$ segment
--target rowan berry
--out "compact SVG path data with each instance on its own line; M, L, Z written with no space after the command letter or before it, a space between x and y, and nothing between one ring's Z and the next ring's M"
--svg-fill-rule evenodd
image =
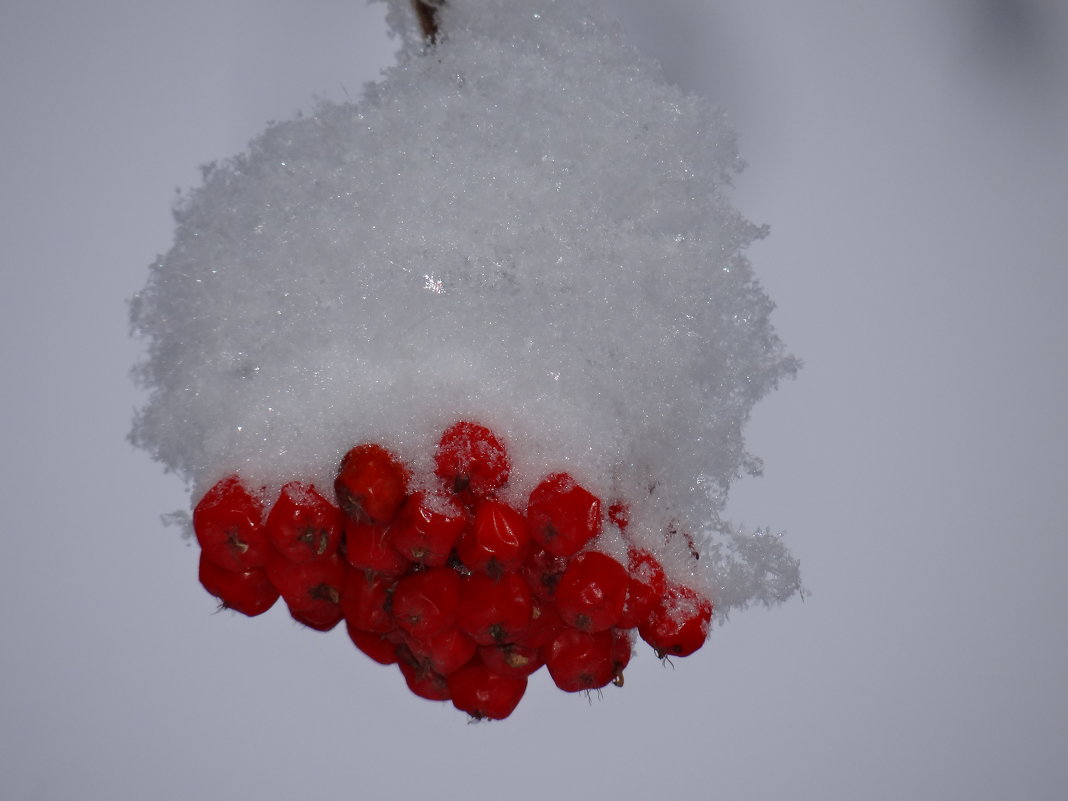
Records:
M601 532L601 512L599 499L579 484L568 473L556 473L545 478L531 493L528 504L527 517L533 539L542 547L557 556L568 557L578 552Z
M652 607L646 619L638 628L639 636L652 647L661 658L668 656L688 656L700 648L707 639L713 610L711 601L689 588L681 585L669 585L665 593Z
M200 499L193 512L193 523L195 534L205 556L220 567L237 573L266 565L273 553L267 538L263 524L263 504L243 484L237 476L233 475L218 482Z
M377 444L363 444L350 449L341 461L335 481L335 491L339 506L348 517L357 522L383 525L391 522L407 496L408 471L394 454Z
M486 498L506 484L512 467L502 442L488 428L476 423L461 420L446 429L439 442L435 457L435 472L442 480L449 491L459 496L467 502L477 501Z

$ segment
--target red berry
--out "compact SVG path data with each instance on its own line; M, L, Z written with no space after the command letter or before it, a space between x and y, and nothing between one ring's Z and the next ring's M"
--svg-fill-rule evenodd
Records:
M666 577L662 566L653 554L646 550L632 548L629 552L627 594L622 617L617 625L621 628L635 628L645 620L651 608L666 592Z
M411 563L394 548L389 526L357 523L347 519L345 527L345 555L348 562L355 568L372 571L385 576L401 576L411 567Z
M408 560L431 567L439 567L447 562L454 546L468 524L467 512L453 499L436 493L417 492L408 499L391 529L392 544Z
M313 628L326 631L332 628L343 618L339 602L346 571L344 565L336 555L323 559L298 563L292 562L277 554L268 564L266 570L272 584L276 587L287 604L293 617Z
M381 634L359 630L346 621L346 628L351 640L358 649L374 661L384 665L394 664L397 662L396 645L392 640Z
M516 640L516 644L533 648L542 648L554 639L566 625L560 616L555 603L535 598L531 623L527 630Z
M402 673L409 688L414 694L428 700L440 701L449 700L450 694L445 677L434 671L423 661L414 656L406 646L398 646L397 651L398 659L397 664Z
M277 500L267 517L265 525L267 536L276 551L292 562L301 562L328 557L336 553L341 537L344 519L339 509L328 501L313 487L297 482L290 482L283 486Z
M432 671L446 677L468 663L476 653L478 646L471 638L455 627L450 627L424 639L409 637L407 643L409 648L415 656L425 661Z
M463 577L456 615L457 626L481 645L488 645L514 642L530 627L533 613L533 602L530 590L524 579L517 574L506 574L497 580L478 573Z
M569 562L567 558L555 556L547 551L539 549L530 553L521 566L520 571L528 583L535 598L545 602L553 602L557 586L561 577L565 571Z
M495 577L518 570L529 548L530 536L526 520L523 515L505 503L495 500L487 500L477 506L472 526L464 532L457 544L457 555L468 569Z
M195 534L205 556L220 567L236 572L242 572L267 565L272 553L263 525L263 504L247 490L236 475L217 482L200 500L194 510L193 519Z
M629 506L624 502L620 501L616 501L609 506L607 514L610 521L620 528L620 530L625 532L629 525Z
M449 567L439 567L407 575L398 580L393 592L391 609L396 624L411 636L420 639L426 639L452 626L454 622L460 593L461 576Z
M340 606L346 621L353 628L362 631L384 634L390 632L394 627L394 621L390 612L391 596L396 579L360 570L349 570L342 587Z
M478 650L479 657L484 664L495 673L518 678L531 675L544 665L544 658L539 648L516 644L480 646Z
M616 675L613 657L613 634L609 631L590 633L571 628L564 628L545 649L546 666L554 682L562 690L569 692L597 689L610 683Z
M444 482L448 490L468 500L480 501L500 489L507 482L510 471L510 462L503 444L490 430L476 423L461 421L449 427L442 435L435 457L436 473Z
M614 559L600 552L591 551L578 554L571 562L557 585L555 599L560 615L566 623L580 630L594 632L606 630L616 625L622 616L628 584L627 570Z
M302 610L289 606L288 609L291 616L295 621L311 629L323 632L331 631L342 619L342 615L338 607L324 607L316 609Z
M527 678L505 676L494 672L484 665L476 662L460 669L447 678L448 687L454 705L458 709L465 712L475 719L494 719L498 720L506 718L514 711L526 690Z
M259 568L241 572L236 572L223 569L210 560L201 552L199 563L199 579L204 588L212 595L218 598L223 607L232 609L248 616L256 616L265 612L272 607L279 597L279 593L270 582L264 570Z
M407 496L408 472L399 460L387 450L376 444L365 444L352 448L342 459L335 482L335 491L339 506L348 517L357 522L383 525L391 522Z
M669 585L665 593L651 609L647 618L638 628L639 635L651 646L661 658L668 656L688 656L700 648L707 638L713 610L711 601L689 588L681 585Z
M527 517L533 539L540 545L554 555L564 557L575 554L600 533L601 527L600 501L566 473L557 473L545 478L532 492L528 501Z

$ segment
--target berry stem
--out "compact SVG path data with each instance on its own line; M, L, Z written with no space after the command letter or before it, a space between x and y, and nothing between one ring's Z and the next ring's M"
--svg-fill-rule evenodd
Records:
M418 19L424 37L430 45L436 43L438 32L437 13L439 8L444 4L444 0L412 0L412 6Z

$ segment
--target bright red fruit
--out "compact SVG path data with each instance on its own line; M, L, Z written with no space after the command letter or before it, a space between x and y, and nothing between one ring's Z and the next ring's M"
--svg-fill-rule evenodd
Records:
M465 712L475 719L504 719L514 711L526 690L527 678L505 676L494 672L484 665L475 662L455 672L447 678L448 687L454 705L458 709Z
M418 658L425 661L431 670L446 677L468 663L478 650L478 646L471 638L455 627L450 627L424 639L408 638L407 643L410 650Z
M616 501L609 506L607 514L609 520L619 527L621 531L625 532L629 525L630 514L629 505L621 501Z
M533 648L541 648L553 640L566 625L560 616L556 606L551 600L543 600L535 597L531 624L523 634L516 639L516 644Z
M476 507L472 526L465 531L456 545L458 557L468 569L495 577L518 570L529 549L530 537L528 525L523 515L505 503L495 500L486 500Z
M478 650L479 658L490 670L501 675L519 678L531 675L544 665L544 658L539 648L516 644L506 645L480 646Z
M342 459L335 482L335 493L341 510L351 519L357 522L382 525L391 522L407 496L408 472L401 462L391 453L377 444L363 444L348 451Z
M266 572L272 584L276 587L287 604L293 617L300 622L318 630L330 630L343 618L339 602L346 571L344 564L336 555L313 561L297 563L292 562L277 554L267 565Z
M564 628L545 649L546 666L555 684L562 690L569 692L597 689L605 686L615 678L613 633L609 631L590 633L571 628Z
M521 566L520 572L527 581L535 598L544 602L552 602L559 580L565 571L569 562L567 558L555 556L545 550L540 549L530 553Z
M384 665L388 665L397 663L396 644L386 636L376 633L359 630L346 621L346 628L351 640L358 649L374 661Z
M476 423L461 421L449 427L442 435L435 457L436 474L443 480L448 490L460 496L466 501L484 499L499 489L507 482L511 467L505 448L498 438L488 429Z
M553 555L567 557L575 554L601 532L601 517L600 500L580 485L568 473L556 473L547 477L532 492L528 502L527 517L533 539Z
M248 616L256 616L265 612L272 607L279 597L279 593L270 582L264 570L259 568L241 572L236 572L223 569L210 560L201 552L199 563L199 580L203 587L212 595L218 598L223 607L232 609Z
M340 606L348 625L357 630L381 634L386 634L395 628L390 609L392 592L396 579L361 570L354 569L348 571L341 591Z
M614 559L600 552L590 551L576 555L560 579L556 589L555 601L560 615L567 624L584 631L595 632L607 630L616 625L622 616L628 587L628 577L626 569Z
M300 610L289 605L288 609L291 616L295 621L311 629L323 632L331 631L342 619L342 614L337 606L329 607L325 606L314 609Z
M193 511L193 523L196 536L205 557L222 568L236 572L242 572L267 565L272 553L263 525L263 504L247 490L236 475L220 480L201 499Z
M369 570L385 576L401 576L411 567L411 562L394 548L389 526L357 523L347 519L345 527L345 555L348 562L354 567L364 570Z
M439 567L447 562L454 546L467 526L468 520L466 511L452 498L437 494L417 492L408 499L391 528L392 545L408 560L431 567Z
M344 519L339 509L323 497L314 487L297 482L290 482L283 486L278 498L267 517L265 525L267 536L276 551L292 562L302 562L329 557L337 552L343 528Z
M525 693L528 678L545 664L556 686L567 692L593 691L611 683L621 687L637 634L662 657L693 654L708 638L713 603L690 588L670 583L656 555L630 546L625 564L589 547L605 526L629 543L630 509L621 498L611 498L603 521L601 500L564 472L548 475L531 492L524 511L495 497L508 480L512 465L503 444L487 427L463 420L444 431L434 457L438 488L410 489L411 475L399 458L378 444L362 444L346 452L335 477L336 506L309 483L286 482L266 517L260 493L252 493L235 474L217 483L198 501L192 520L201 549L199 572L201 584L225 606L250 616L262 614L282 596L294 620L327 632L343 619L354 646L379 664L396 664L412 693L429 700L447 700L476 719L509 717ZM666 545L686 546L695 560L701 558L692 535L673 522L665 532Z
M632 548L629 552L627 594L622 617L617 625L621 628L635 628L646 619L651 608L666 591L667 582L663 568L654 555L646 550Z
M393 592L391 609L396 624L411 636L420 639L426 639L452 626L454 622L460 593L461 578L457 572L448 567L438 567L407 575L398 580Z
M689 588L681 585L669 585L665 593L651 609L647 618L638 628L639 635L655 650L659 657L672 656L688 656L700 648L708 637L713 608L711 601Z
M482 574L475 573L464 577L461 584L460 599L456 611L456 625L480 645L502 644L514 642L530 628L533 612L533 599L526 581L517 574L506 574L497 580Z
M435 671L424 661L419 659L405 646L398 646L397 651L398 659L397 664L402 673L409 688L414 694L428 700L440 701L449 700L450 692L445 677Z

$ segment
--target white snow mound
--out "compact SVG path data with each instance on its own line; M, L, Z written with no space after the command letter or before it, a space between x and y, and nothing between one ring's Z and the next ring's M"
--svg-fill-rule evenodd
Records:
M514 465L506 497L522 507L528 492L547 473L564 469L603 500L629 503L632 535L666 559L669 573L709 590L720 612L755 601L780 602L798 589L797 565L775 536L739 533L719 518L731 480L759 465L745 450L742 429L753 405L796 367L768 322L772 307L742 250L764 231L739 216L723 193L741 164L725 118L702 99L681 93L629 46L601 3L578 0L456 0L442 10L443 41L423 54L412 36L396 65L355 104L320 104L312 114L269 126L241 155L204 168L204 183L179 201L175 245L152 265L147 285L131 302L132 327L148 346L136 377L151 393L135 418L131 439L188 482L195 498L229 472L271 489L296 478L329 487L342 453L359 442L376 441L394 450L427 482L436 441L449 422L469 418L492 428L507 445ZM691 532L703 555L696 564L669 529ZM391 16L405 25L406 3L396 3Z

